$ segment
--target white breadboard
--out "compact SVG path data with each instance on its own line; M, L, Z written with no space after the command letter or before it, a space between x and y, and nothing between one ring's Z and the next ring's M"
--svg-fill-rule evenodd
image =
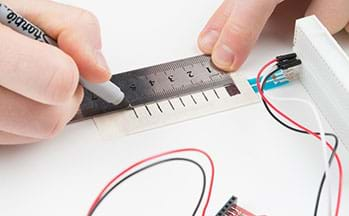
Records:
M303 63L303 70L300 77L302 83L318 107L342 142L349 148L349 58L333 37L315 16L310 16L297 21L296 26L294 44L294 49Z

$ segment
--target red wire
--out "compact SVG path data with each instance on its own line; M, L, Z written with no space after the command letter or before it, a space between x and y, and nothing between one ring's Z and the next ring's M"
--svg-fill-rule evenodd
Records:
M116 176L110 181L108 183L102 190L98 195L89 209L88 214L89 215L95 207L103 195L112 184L114 183L121 177L134 168L142 164L161 157L177 153L186 152L197 152L202 154L207 157L210 163L211 169L211 177L210 182L209 189L206 202L202 212L202 216L205 216L211 197L213 186L214 181L215 169L213 161L211 157L205 152L201 150L193 148L187 148L185 149L181 149L169 151L147 158L135 163L126 169ZM278 61L274 59L269 62L264 66L262 68L259 72L257 76L257 86L261 96L266 103L275 111L284 118L298 127L303 130L307 132L321 141L321 137L314 132L300 124L286 115L270 102L265 96L261 88L260 78L263 72L271 65ZM336 211L336 216L338 216L340 208L341 201L342 189L343 171L341 162L339 157L336 152L335 158L338 165L339 173L339 184L337 200ZM333 147L327 142L328 148L332 151L334 151Z
M205 216L211 197L213 186L215 171L215 169L213 161L209 154L202 150L193 148L186 148L184 149L180 149L169 151L156 155L144 159L140 161L135 163L126 169L116 176L111 180L109 182L102 190L98 195L89 209L87 216L88 215L89 216L92 212L95 207L109 187L115 183L118 179L134 168L145 163L161 157L166 156L173 154L187 152L196 152L202 154L209 160L211 168L211 175L208 194L207 199L202 212L202 216Z
M314 132L297 122L284 113L280 110L268 100L268 99L264 94L261 87L261 83L260 82L262 73L270 66L275 63L278 62L277 59L273 59L261 68L257 76L257 86L260 94L263 100L275 111L281 116L299 128L305 131L316 138L321 141L321 137ZM342 164L340 158L336 152L335 157L336 161L338 165L339 173L339 182L337 199L336 210L335 215L338 216L339 214L340 207L341 203L342 191L343 171ZM330 149L333 153L334 149L327 141L327 145L329 149Z

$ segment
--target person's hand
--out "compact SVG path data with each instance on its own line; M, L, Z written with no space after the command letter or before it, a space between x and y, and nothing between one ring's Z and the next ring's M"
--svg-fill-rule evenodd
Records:
M91 13L84 10L44 0L29 1L25 0L5 0L1 1L37 25L58 41L60 49L28 38L0 24L0 113L0 144L17 144L38 142L55 136L75 116L83 97L83 89L78 86L79 72L86 79L92 82L102 82L110 79L110 74L104 57L101 52L101 43L99 25L97 20Z
M258 38L264 26L278 4L285 0L225 0L210 20L200 35L198 44L201 50L206 54L212 55L213 62L220 68L226 71L232 71L236 70L242 65ZM313 0L307 10L306 15L311 15L315 14L321 20L331 33L335 33L345 28L349 32L349 0ZM295 3L306 0L288 0Z

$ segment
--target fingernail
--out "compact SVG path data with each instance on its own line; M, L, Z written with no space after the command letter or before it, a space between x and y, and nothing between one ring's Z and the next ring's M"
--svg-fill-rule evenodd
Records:
M206 33L205 33L201 38L199 42L200 43L200 47L206 52L211 52L212 50L219 38L219 32L215 31L210 31Z
M223 67L224 68L228 68L232 67L233 63L234 63L235 57L233 50L231 48L224 44L219 44L214 52L213 57L217 66Z
M110 73L109 67L105 58L101 51L102 50L98 50L97 49L96 54L97 65L102 69L109 73Z

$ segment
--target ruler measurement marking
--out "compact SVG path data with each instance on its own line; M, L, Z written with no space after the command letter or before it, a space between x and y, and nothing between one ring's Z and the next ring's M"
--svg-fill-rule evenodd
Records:
M157 106L161 113L163 113L163 111L159 104L160 103L156 103Z
M213 89L214 92L217 98L220 99L220 97L217 92L216 89Z
M197 102L193 96L194 95L190 95L194 103L197 104Z
M133 111L137 119L139 119L139 116L134 108L132 108Z
M182 98L180 96L179 98L180 102L182 103L183 107L187 107L186 106Z
M148 106L146 104L145 107L149 115L152 116L152 114Z
M207 102L209 102L209 101L205 93L203 91L202 94Z
M171 101L169 99L168 101L172 109L175 110L175 109Z
M212 70L208 67L206 67L206 70L210 73L212 73Z

